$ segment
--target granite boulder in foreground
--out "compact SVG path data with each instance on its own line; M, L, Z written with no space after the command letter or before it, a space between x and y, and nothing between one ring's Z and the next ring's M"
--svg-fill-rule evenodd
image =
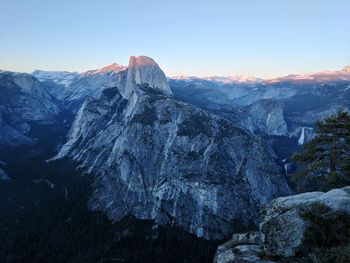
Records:
M219 263L227 263L240 262L244 263L263 262L273 262L261 258L271 258L283 260L294 257L298 251L302 250L305 245L305 234L311 223L303 215L303 211L309 210L316 205L325 206L332 213L341 213L350 216L350 186L339 189L334 189L328 192L310 192L286 197L282 197L275 199L265 206L262 212L262 216L259 232L240 234L234 234L231 239L219 247L214 262Z

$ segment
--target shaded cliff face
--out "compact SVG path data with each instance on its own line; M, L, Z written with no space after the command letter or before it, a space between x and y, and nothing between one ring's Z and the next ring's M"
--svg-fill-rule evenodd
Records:
M284 116L283 112L283 108L280 102L270 99L266 100L260 100L251 104L240 112L240 124L245 128L254 133L261 133L271 135L281 135L288 136L288 128Z
M228 121L189 104L174 100L165 89L145 84L136 84L128 96L122 95L120 89L125 93L125 88L112 88L104 90L100 98L86 100L77 115L70 132L68 141L61 149L55 159L66 157L79 161L88 171L96 173L95 191L90 200L90 207L95 210L104 210L113 220L118 220L129 214L142 219L153 219L159 223L175 223L200 237L211 238L222 238L235 229L256 223L259 207L274 197L290 193L285 179L279 173L264 144L245 131L235 126ZM152 79L162 78L152 76ZM143 83L149 81L144 78Z
M58 104L53 99L50 95L46 93L40 82L35 78L28 74L0 71L0 144L7 145L31 144L35 142L34 139L28 136L32 122L43 124L53 123L56 117L62 110Z

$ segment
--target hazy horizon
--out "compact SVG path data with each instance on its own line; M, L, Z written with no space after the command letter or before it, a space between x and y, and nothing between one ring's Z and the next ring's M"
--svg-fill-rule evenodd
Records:
M0 12L0 31L4 37L0 43L0 69L24 72L31 72L37 69L50 70L76 71L81 72L115 63L127 66L129 55L144 55L152 57L161 67L168 76L220 76L243 75L264 78L278 77L290 74L301 74L329 70L339 70L350 64L350 35L346 34L350 20L348 13L350 2L341 0L335 1L242 1L179 1L170 3L162 1L136 1L132 4L127 2L103 1L86 3L86 1L53 1L31 0L26 2L15 0L3 0Z
M288 75L289 75L310 74L322 72L333 71L339 71L350 66L346 65L342 67L337 69L331 69L333 70L328 69L320 70L322 71L304 72L302 73L290 72L284 75L279 75L268 77L263 77L251 75L243 74L239 74L233 73L230 75L217 75L213 74L209 75L193 75L189 74L181 75L168 75L165 71L165 75L170 78L181 77L197 77L201 78L212 77L229 77L233 76L240 75L248 77L255 77L263 79L276 78L280 77L284 77ZM47 70L39 68L36 69L32 71L23 72L27 73L31 73L35 71L36 70L52 72L59 71L71 72L80 73L84 73L88 71L102 69L100 68L106 67L112 64L117 64L123 66L127 66L128 64L129 63L121 64L117 62L114 62L107 65L102 65L104 66L88 69L83 71L73 70L62 70L58 69L54 70ZM5 70L6 72L6 69L0 69L1 70ZM162 68L163 68L161 64L160 66Z

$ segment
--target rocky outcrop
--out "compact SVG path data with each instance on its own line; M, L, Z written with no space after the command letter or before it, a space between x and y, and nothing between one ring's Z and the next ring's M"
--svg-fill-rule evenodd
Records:
M269 203L263 210L262 221L260 225L260 229L265 250L268 256L278 256L287 257L294 256L297 250L303 245L304 233L309 224L300 214L301 210L309 207L313 204L323 204L335 212L345 212L350 215L350 187L346 187L341 189L334 189L326 193L320 192L310 192L288 197L284 197L278 198Z
M282 197L275 199L265 206L262 211L260 227L260 231L256 233L234 234L232 238L224 244L218 247L215 262L229 263L230 262L269 262L260 258L273 258L277 261L282 259L282 262L295 262L291 259L306 246L310 249L310 244L305 245L306 239L305 233L310 225L309 220L302 214L306 211L310 211L315 205L323 205L333 213L344 213L350 216L350 186L339 189L334 189L328 192L310 192L287 197ZM241 245L246 245L245 254L239 249ZM243 260L241 256L247 256L249 260ZM322 229L321 225L316 229Z
M30 132L32 122L43 124L53 123L56 117L62 110L58 104L56 104L52 97L46 92L39 81L30 74L9 72L2 71L0 74L0 144L7 145L11 145L32 144L36 141L27 134Z
M214 263L237 263L235 262L244 263L271 263L274 261L265 260L261 259L261 255L263 251L263 249L260 234L259 232L250 232L242 234L233 234L230 240L223 244L218 247L217 252L214 259Z
M192 105L174 100L165 86L158 87L145 84L149 82L155 85L163 85L162 74L156 77L150 74L150 80L141 72L142 77L136 77L139 73L134 74L132 90L126 91L125 87L105 89L99 99L88 98L78 113L69 135L69 140L61 149L55 158L69 158L79 161L88 171L96 174L95 190L90 200L90 208L105 211L112 220L119 220L129 213L141 219L152 219L161 224L170 223L176 224L200 237L211 238L221 238L243 225L257 224L258 209L272 198L291 193L284 177L280 175L276 166L264 144L246 131L235 126L228 121ZM151 72L161 72L154 68Z

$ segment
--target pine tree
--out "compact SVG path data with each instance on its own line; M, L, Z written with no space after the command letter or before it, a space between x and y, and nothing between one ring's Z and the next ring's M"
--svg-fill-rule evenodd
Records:
M293 157L294 160L305 165L307 169L306 176L311 177L321 177L326 179L328 187L333 187L350 183L350 116L345 110L341 110L336 114L331 116L321 121L316 122L317 132L315 137L309 142L304 145L301 153L295 154Z

